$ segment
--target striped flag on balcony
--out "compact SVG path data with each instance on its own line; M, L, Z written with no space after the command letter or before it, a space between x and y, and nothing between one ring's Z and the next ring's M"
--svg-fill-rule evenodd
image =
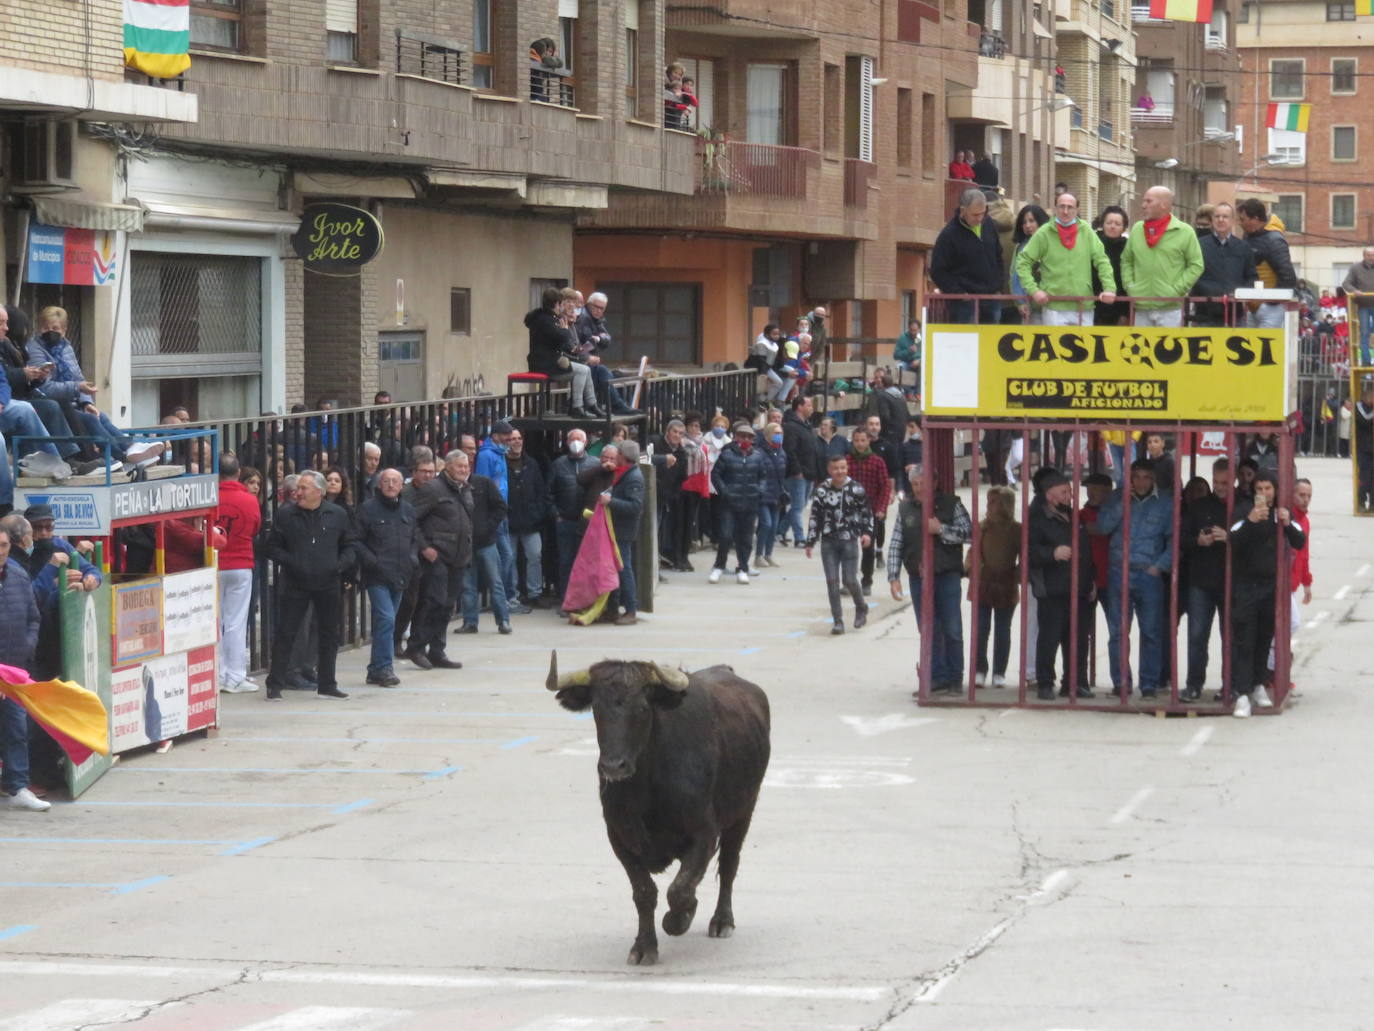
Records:
M1308 133L1312 105L1304 103L1268 103L1267 109L1266 127Z
M1188 22L1210 22L1212 18L1213 0L1150 0L1149 15L1151 19L1174 20Z
M123 0L123 43L126 66L156 78L175 78L190 68L189 44L190 40L190 0Z
M1374 0L1355 0L1355 12L1357 16L1374 16Z

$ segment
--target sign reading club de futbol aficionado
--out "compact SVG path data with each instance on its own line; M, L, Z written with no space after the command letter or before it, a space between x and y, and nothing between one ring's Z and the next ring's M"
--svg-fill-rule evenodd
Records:
M927 415L1103 420L1157 420L1282 422L1287 411L1287 366L1284 331L1096 326L1013 326L929 325L926 331L923 408Z
M353 275L379 255L384 245L384 234L380 223L370 212L354 206L331 202L308 204L302 214L301 225L292 238L293 250L305 262L306 270L333 275Z

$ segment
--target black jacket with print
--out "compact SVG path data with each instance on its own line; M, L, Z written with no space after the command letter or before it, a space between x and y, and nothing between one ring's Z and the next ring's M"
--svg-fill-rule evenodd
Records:
M813 547L821 538L856 539L873 533L873 514L863 487L851 478L839 487L834 487L828 479L815 489L811 500L810 525L806 547Z

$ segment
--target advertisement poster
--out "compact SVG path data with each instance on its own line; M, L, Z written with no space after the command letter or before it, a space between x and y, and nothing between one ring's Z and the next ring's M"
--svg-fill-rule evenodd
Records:
M88 286L114 285L117 277L117 266L115 232L97 230L55 227L33 222L29 230L26 278L30 283Z
M208 645L186 653L188 686L186 731L193 731L217 725L218 679L216 669L216 646Z
M59 602L63 678L75 682L99 695L108 712L112 712L109 654L110 587L106 584L93 593L71 590L64 591ZM112 765L112 757L93 754L79 766L66 761L67 786L73 798L78 797L101 777Z
M1216 421L1283 421L1287 413L1285 332L1260 330L1094 326L1011 326L929 325L924 369L924 413L934 416L954 416Z
M113 665L118 667L162 654L162 583L158 578L122 584L114 588L114 650Z
M135 666L113 672L111 676L111 692L113 708L112 750L120 752L179 736L187 731L188 711L188 672L187 655L181 654L154 659Z
M205 645L214 645L218 638L217 597L217 576L215 568L211 567L163 576L162 580L163 636L161 649L163 654L182 652Z

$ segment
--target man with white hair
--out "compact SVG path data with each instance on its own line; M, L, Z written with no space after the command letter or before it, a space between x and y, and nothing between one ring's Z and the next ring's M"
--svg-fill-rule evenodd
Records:
M1196 230L1190 225L1172 214L1173 192L1166 187L1156 186L1147 190L1141 200L1142 218L1129 237L1121 258L1121 280L1127 295L1134 298L1134 326L1179 327L1183 325L1184 302L1204 270L1204 261Z
M605 317L608 301L606 294L598 291L591 294L576 321L575 330L581 359L590 367L593 383L599 402L609 407L612 414L633 414L635 410L628 405L612 385L613 375L599 354L611 346L613 338L606 325Z
M356 488L355 503L359 505L375 496L382 455L381 449L378 444L368 441L362 445L360 466L355 480Z

